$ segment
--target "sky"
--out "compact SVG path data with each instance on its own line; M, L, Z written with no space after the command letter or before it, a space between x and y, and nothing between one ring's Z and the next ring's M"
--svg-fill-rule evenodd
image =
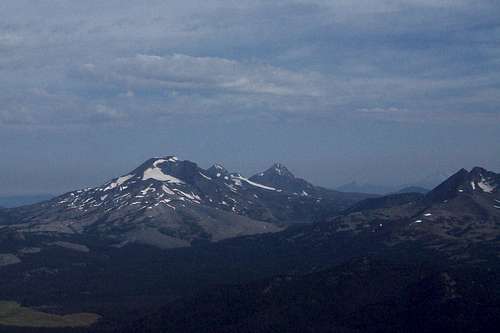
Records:
M500 172L500 2L493 0L308 0L238 1L93 0L1 0L0 11L0 195L62 192L98 184L130 171L149 157L175 155L207 167L216 162L249 176L277 162L283 163L296 174L318 185L333 187L352 181L387 185L408 184L437 172L448 173L478 165Z

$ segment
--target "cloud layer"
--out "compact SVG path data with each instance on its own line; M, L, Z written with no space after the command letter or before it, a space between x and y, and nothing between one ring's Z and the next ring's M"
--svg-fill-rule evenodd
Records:
M325 1L195 1L128 1L6 0L0 4L0 101L0 126L54 126L72 124L121 123L156 120L162 117L193 115L222 115L241 118L303 117L307 118L366 117L404 121L421 119L497 118L500 99L500 23L497 15L500 5L494 1L441 0Z

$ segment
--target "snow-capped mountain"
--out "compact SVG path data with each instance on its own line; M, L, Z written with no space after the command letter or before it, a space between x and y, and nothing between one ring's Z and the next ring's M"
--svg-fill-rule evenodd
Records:
M500 182L500 175L476 166L470 172L464 169L462 169L449 178L433 190L427 194L428 199L435 200L444 200L456 197L461 194L477 195L482 194L490 194L492 195L499 192Z
M278 189L284 192L293 194L294 196L298 196L304 199L309 198L320 198L330 204L333 204L333 208L341 208L345 209L362 199L377 196L364 193L346 193L339 191L327 189L323 187L314 185L301 178L296 177L294 174L281 163L276 163L268 169L249 178L251 181L270 187Z
M297 178L283 165L279 163L276 163L268 169L251 177L250 180L267 186L281 189L285 191L303 196L307 196L316 194L317 188L303 179Z
M500 175L482 168L477 167L469 171L462 169L453 175L427 194L411 193L395 194L363 201L353 206L341 217L334 216L326 221L325 225L336 231L343 230L349 230L357 232L371 232L383 235L391 235L390 242L394 244L406 241L419 241L430 247L438 245L445 251L450 253L485 242L500 246L500 189ZM448 247L444 244L454 244Z
M164 247L190 246L191 242L200 240L213 241L244 235L279 231L283 223L294 221L310 222L316 213L325 207L342 209L363 197L354 197L316 187L303 180L295 178L283 165L276 165L264 172L249 179L237 173L231 173L219 164L206 170L191 161L182 161L172 155L161 158L152 158L131 172L116 178L98 187L74 191L43 203L8 211L14 224L8 227L21 232L56 234L84 234L89 233L121 242L137 241Z

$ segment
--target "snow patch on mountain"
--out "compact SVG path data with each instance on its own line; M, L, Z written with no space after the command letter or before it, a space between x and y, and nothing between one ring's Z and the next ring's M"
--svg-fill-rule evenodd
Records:
M200 203L201 199L199 196L191 192L191 194L189 194L178 189L174 189L174 191L187 198L197 203Z
M492 193L495 189L497 187L493 186L484 179L484 177L481 177L481 181L479 182L478 183L479 188L480 187L482 191L489 193Z
M245 182L250 185L264 189L274 191L276 191L276 188L267 186L251 181L248 179L241 176L233 176L233 179L240 180Z
M201 172L198 173L204 178L208 180L212 180L213 179L207 176Z
M162 190L167 194L171 195L175 195L175 194L171 189L164 185L162 185Z
M106 191L111 190L113 189L119 186L120 186L129 180L134 177L134 175L130 175L132 174L124 176L118 178L117 180L113 182L102 191Z
M143 175L142 180L155 179L155 180L167 182L172 183L183 184L184 182L170 175L164 173L159 166L160 165L166 162L171 161L177 161L173 158L167 159L169 160L161 159L157 160L154 162L152 167L145 170Z

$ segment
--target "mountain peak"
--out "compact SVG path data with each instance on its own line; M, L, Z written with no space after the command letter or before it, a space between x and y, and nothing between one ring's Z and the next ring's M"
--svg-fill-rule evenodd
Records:
M430 192L428 193L427 198L431 200L446 200L462 193L470 193L468 194L483 192L489 193L496 192L500 184L500 175L480 167L474 167L470 172L463 168L450 177Z
M219 178L223 176L228 176L229 174L228 170L221 165L219 164L215 164L210 167L210 168L206 170L208 175L211 177L215 178Z
M133 171L135 174L137 171L140 172L145 169L152 167L154 165L158 165L165 162L176 163L180 160L176 157L176 156L168 155L170 156L160 157L153 157L148 159Z
M454 197L458 194L459 188L462 184L466 183L469 173L467 170L462 168L430 192L426 196L429 200L434 201L439 201L446 200L450 198Z
M478 191L490 193L496 192L500 186L500 175L480 167L474 167L469 174L469 185L473 191Z
M315 187L311 184L304 180L296 177L281 163L275 163L269 168L265 171L257 174L251 177L250 180L255 182L276 188L280 189L287 192L294 193L302 195L307 196L315 191Z
M483 174L487 174L488 172L487 170L481 167L477 166L470 171L470 174L473 176L475 176Z
M143 181L150 180L165 182L179 183L186 180L189 181L198 170L199 169L196 163L186 160L181 161L176 156L170 155L163 157L157 157L151 158L146 161L128 175L120 178L137 178Z
M156 157L153 159L162 159L166 160L170 162L176 162L180 159L177 156L173 155L166 155L168 156L160 157Z
M282 177L295 178L295 176L289 170L286 166L280 163L275 163L262 174L267 175L273 175Z

